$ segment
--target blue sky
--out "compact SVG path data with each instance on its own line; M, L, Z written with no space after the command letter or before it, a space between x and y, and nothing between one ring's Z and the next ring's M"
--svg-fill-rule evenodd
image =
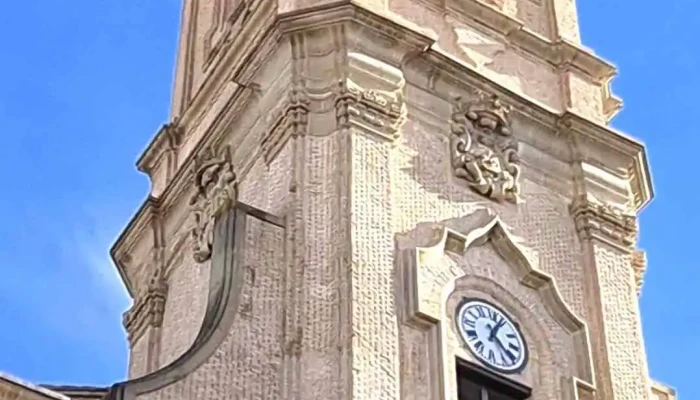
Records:
M41 383L108 384L125 377L126 346L120 315L130 304L108 256L108 248L148 191L147 178L135 171L134 162L161 123L167 120L176 45L180 0L138 1L88 0L0 1L0 149L0 208L3 212L0 225L0 369ZM649 266L641 302L651 375L678 388L684 399L700 398L694 369L700 354L700 308L695 307L700 279L693 228L700 225L700 217L690 207L700 202L700 195L695 158L700 142L695 121L695 94L700 92L700 46L691 38L700 36L700 4L693 0L658 2L631 0L579 0L579 14L584 43L618 66L621 74L614 82L615 92L625 100L625 108L612 125L647 142L657 196L641 217L641 247L648 251Z

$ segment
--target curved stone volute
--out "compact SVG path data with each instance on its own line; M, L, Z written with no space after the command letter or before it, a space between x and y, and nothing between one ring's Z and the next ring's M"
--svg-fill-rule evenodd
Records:
M132 400L140 395L158 390L182 380L206 362L224 342L237 316L244 281L243 276L245 269L243 265L243 255L245 250L247 218L253 217L273 226L285 227L283 219L231 199L227 208L223 208L218 211L214 225L213 231L208 301L202 324L198 334L189 349L168 365L142 377L113 385L105 397L106 400Z

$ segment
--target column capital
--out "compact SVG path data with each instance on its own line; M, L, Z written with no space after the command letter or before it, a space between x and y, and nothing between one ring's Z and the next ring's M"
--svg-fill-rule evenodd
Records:
M574 220L579 236L582 240L598 240L621 250L631 252L636 242L638 230L636 215L630 211L613 204L603 202L588 194L576 195L570 206L570 212Z
M145 332L148 327L159 327L162 325L168 288L167 282L161 268L156 268L150 279L144 291L136 298L132 307L124 314L123 323L127 331L129 342L132 347L135 341Z

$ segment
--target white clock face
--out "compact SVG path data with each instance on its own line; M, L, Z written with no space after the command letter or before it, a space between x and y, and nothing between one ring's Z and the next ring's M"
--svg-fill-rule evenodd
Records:
M480 360L493 369L505 373L517 373L525 367L528 355L525 341L516 323L497 307L482 300L474 299L466 299L457 307L456 322L458 330L468 349Z

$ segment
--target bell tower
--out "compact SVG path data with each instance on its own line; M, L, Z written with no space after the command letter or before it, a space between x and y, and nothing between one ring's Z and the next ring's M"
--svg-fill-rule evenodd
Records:
M130 380L112 386L108 399L297 399L382 400L551 399L610 400L675 399L674 391L649 379L638 301L646 265L644 251L637 249L637 215L653 197L644 144L607 126L622 104L608 86L617 69L581 45L574 0L184 0L171 115L137 163L152 182L150 195L114 245L112 255L135 303L124 316L131 347Z

